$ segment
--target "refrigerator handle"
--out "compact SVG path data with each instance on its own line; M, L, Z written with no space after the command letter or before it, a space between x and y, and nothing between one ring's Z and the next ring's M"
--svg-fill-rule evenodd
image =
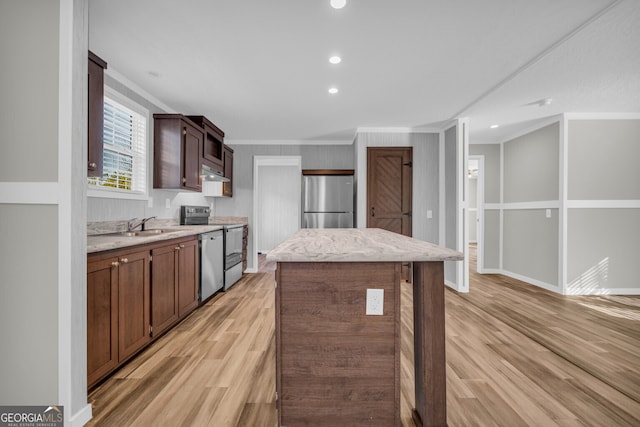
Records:
M375 217L375 207L372 207L371 210L371 216L374 217Z

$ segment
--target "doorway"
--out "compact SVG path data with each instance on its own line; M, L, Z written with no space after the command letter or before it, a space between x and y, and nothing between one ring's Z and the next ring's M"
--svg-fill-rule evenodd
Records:
M468 159L468 169L467 173L468 183L468 238L470 253L476 253L475 271L482 274L484 238L484 156L480 155L470 155ZM474 266L470 264L470 269Z
M258 253L267 253L278 244L300 229L301 210L301 156L254 156L254 258L258 267Z
M367 147L367 228L379 228L412 237L412 180L413 176L412 167L413 147ZM411 277L411 271L410 264L405 264L403 268L403 279L410 281Z

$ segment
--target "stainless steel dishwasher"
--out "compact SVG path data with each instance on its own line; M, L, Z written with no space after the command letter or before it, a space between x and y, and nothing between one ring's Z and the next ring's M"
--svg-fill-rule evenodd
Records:
M201 304L215 293L223 288L224 284L224 262L223 229L200 234L199 238L200 250L200 278L199 301Z

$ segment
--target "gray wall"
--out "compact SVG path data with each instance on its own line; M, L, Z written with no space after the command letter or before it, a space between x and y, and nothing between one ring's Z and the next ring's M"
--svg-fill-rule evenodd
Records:
M501 203L500 173L501 157L500 152L501 148L501 144L469 144L469 155L484 155L484 187L484 203Z
M477 224L478 210L477 212L478 204L477 198L478 182L478 178L469 178L468 183L468 189L469 193L468 196L469 234L469 242L473 243L477 242Z
M552 209L552 219L545 218L545 211L540 209L532 210L518 209L520 210L508 210L504 211L503 258L503 269L511 273L555 286L558 284L558 264L559 260L558 247L559 226L557 209Z
M545 201L558 203L559 191L559 158L560 146L559 123L554 123L504 143L503 148L504 164L503 185L503 203L521 203ZM558 287L559 263L559 215L557 208L552 210L551 218L546 218L545 209L518 209L505 210L503 214L503 260L502 269L515 275L530 278L552 287Z
M640 120L568 120L568 170L567 174L569 207L567 217L567 293L640 293L638 282L640 271L638 256L640 252L640 207L640 169L637 162L640 157ZM620 206L620 201L635 202L636 208ZM571 207L571 200L581 200L581 207Z
M0 369L0 404L58 404L58 238L57 205L0 204L0 232L3 242L3 255L0 259L0 340L2 347L2 362ZM2 57L2 76L0 80L0 136L0 182L35 182L58 183L58 169L59 45L59 1L35 1L29 2L5 1L0 4L0 53Z
M568 149L569 153L568 162L568 198L575 200L640 200L640 120L569 120L568 125Z
M639 256L640 252L640 209L570 209L568 213L568 242L567 246L568 258L567 281L568 293L575 294L600 292L609 290L632 289L639 290L638 278L640 274Z
M637 256L640 251L640 172L636 162L640 155L640 119L581 119L576 114L565 118L567 141L560 134L561 119L554 123L503 143L504 161L504 203L496 203L485 210L485 236L484 267L494 271L501 271L557 291L572 294L640 294L637 278L640 274ZM485 202L489 202L494 186L489 182L500 174L499 150L489 145L470 145L470 154L485 155ZM567 201L559 199L562 176L566 176ZM566 143L566 162L561 165L559 153ZM566 222L561 222L560 213L566 208ZM566 260L559 250L565 244ZM546 209L550 210L551 218L545 217ZM503 218L501 229L500 214Z
M0 176L5 195L0 202L0 230L6 250L0 262L0 341L2 345L2 365L0 369L0 405L65 405L65 422L84 423L90 416L86 390L86 250L85 205L87 119L87 4L83 0L4 1L0 3L0 54L3 58L0 82Z
M501 165L501 144L469 144L469 155L480 155L484 156L484 204L495 204L499 205L501 202L501 189L500 185ZM485 206L484 215L484 245L478 247L478 251L482 246L483 250L481 268L493 270L500 269L500 210Z
M355 146L356 158L357 212L357 227L366 228L367 178L367 147L413 147L413 191L412 198L413 204L412 233L414 238L433 243L439 243L439 137L437 133L364 132L360 132L357 136ZM432 218L427 218L427 210L432 211Z
M485 209L484 216L484 257L483 259L484 269L491 269L496 270L501 268L500 259L500 214L501 210L489 209Z
M559 182L559 124L555 123L504 143L504 196L503 201L507 203L539 201L558 200Z
M0 134L3 142L0 160L0 182L50 182L57 181L58 175L57 162L51 160L57 158L58 152L58 110L59 52L59 20L50 18L59 16L59 3L55 1L34 1L28 2L2 1L0 12L0 51L2 55L0 86L0 93L3 100L12 102L4 103L0 117Z
M457 221L457 181L458 177L456 165L457 159L457 127L453 126L445 131L445 221L446 225L445 230L445 247L453 249L457 249L458 230L456 225ZM453 283L457 284L456 271L456 262L445 262L445 279Z
M0 230L4 248L11 248L0 259L0 283L2 295L0 306L0 341L2 345L2 362L0 368L0 404L45 405L58 403L58 295L57 280L58 274L57 241L57 207L52 205L10 205L0 204ZM16 227L16 224L29 224L26 237L24 227Z

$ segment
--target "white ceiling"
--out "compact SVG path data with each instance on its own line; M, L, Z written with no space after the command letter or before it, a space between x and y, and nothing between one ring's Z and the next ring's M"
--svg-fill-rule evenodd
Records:
M469 117L471 143L498 142L542 118L564 112L640 112L640 0L349 0L344 10L332 10L328 0L181 0L89 0L89 49L107 61L110 67L178 113L205 115L226 132L226 141L352 141L357 127L438 128L455 117ZM337 67L327 61L335 53L344 58ZM535 102L552 97L552 105L540 107ZM333 84L341 91L335 96L326 92ZM493 123L502 125L497 129L487 129Z

